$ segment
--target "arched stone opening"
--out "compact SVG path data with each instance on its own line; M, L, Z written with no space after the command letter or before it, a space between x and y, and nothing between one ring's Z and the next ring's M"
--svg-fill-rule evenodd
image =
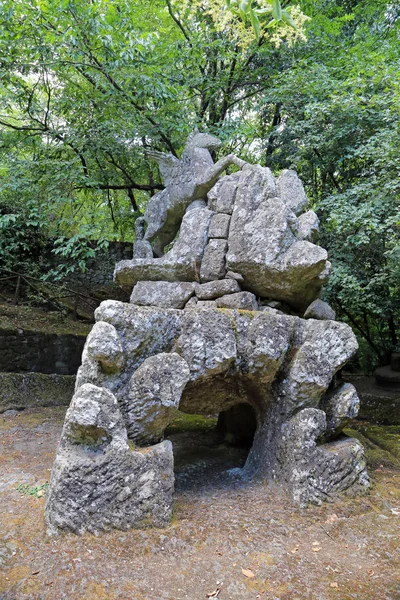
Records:
M251 448L257 424L255 411L250 404L240 403L224 411L210 415L198 414L191 414L179 412L177 416L165 431L165 438L173 443L175 487L178 490L190 490L194 492L198 489L206 487L213 488L232 484L232 472L237 473L244 467Z

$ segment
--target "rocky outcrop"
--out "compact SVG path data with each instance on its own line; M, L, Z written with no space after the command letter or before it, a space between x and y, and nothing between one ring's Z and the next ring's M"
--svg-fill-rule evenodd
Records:
M357 342L350 326L335 321L334 311L317 296L330 271L326 251L313 243L318 229L318 219L312 211L305 212L309 201L295 172L287 169L276 180L269 169L239 162L243 170L218 180L207 195L208 207L203 206L206 191L191 197L186 187L170 207L163 204L170 192L160 195L148 209L148 216L160 202L162 213L141 239L153 243L156 256L181 219L180 234L170 251L158 258L149 257L147 245L136 246L143 257L118 263L114 274L120 285L134 286L130 303L104 301L95 312L97 322L87 340L77 378L75 395L68 412L52 475L46 513L51 530L92 531L164 523L171 513L173 483L171 446L161 439L176 410L196 414L221 413L219 423L227 436L253 442L241 476L278 482L301 505L332 499L340 493L354 493L369 487L361 443L339 436L345 423L358 413L358 397L351 384L336 385L335 375L357 351ZM172 216L178 202L181 217ZM137 446L133 451L126 439Z

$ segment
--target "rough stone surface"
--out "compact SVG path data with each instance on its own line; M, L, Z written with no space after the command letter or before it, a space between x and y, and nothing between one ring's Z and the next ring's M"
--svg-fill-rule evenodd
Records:
M159 258L146 257L118 263L115 273L117 283L124 286L135 284L131 304L110 301L102 303L95 313L97 322L87 340L76 382L76 392L67 417L53 473L48 515L53 529L90 530L135 526L148 520L150 524L161 523L171 515L172 457L169 445L153 446L161 440L175 410L196 414L225 414L220 420L226 434L253 442L241 475L279 482L300 505L332 499L340 493L361 491L369 486L361 445L354 439L338 437L346 421L358 412L358 397L349 383L336 388L336 374L357 351L355 335L346 324L335 322L331 309L317 299L330 267L325 250L312 243L319 221L312 211L302 214L308 202L302 185L294 171L284 171L276 182L270 170L227 157L215 165L199 161L203 173L192 175L198 157L210 160L207 135L179 161L160 153L152 153L159 162L167 188L150 201L146 218L148 227L142 241L151 241L154 253L159 256L168 240L172 240L182 219L181 232L169 252ZM243 170L217 181L210 190L210 173L220 172L231 161ZM132 443L149 446L142 452L132 452L126 440L127 430ZM61 513L61 495L67 497L67 512ZM203 206L207 193L209 208Z
M175 308L182 309L190 298L194 293L194 284L187 282L174 282L152 281L139 281L135 286L131 295L130 302L134 304L146 306L156 306L164 308Z
M312 408L303 409L286 424L279 446L278 454L279 458L279 468L278 477L284 480L290 489L294 500L302 506L312 503L320 504L322 501L331 500L340 493L351 490L352 493L369 489L369 478L367 473L363 447L357 440L349 438L324 445L317 445L316 441L324 432L326 428L326 416L323 411Z
M287 169L283 171L277 180L276 184L278 195L287 206L298 216L304 210L308 203L308 199L305 193L303 185L297 174L294 170Z
M310 210L305 213L301 214L298 218L298 231L297 235L298 239L302 240L306 240L314 243L318 240L319 234L319 221L318 217L314 211Z
M305 319L331 320L336 320L336 314L329 304L319 299L315 299L307 308L304 314Z
M222 280L217 280L202 284L195 284L195 291L196 297L200 300L209 300L217 298L226 294L232 294L240 291L240 287L237 281L230 279L224 279Z
M183 390L190 377L189 368L185 360L175 353L161 353L146 359L142 364L133 374L130 380L128 397L122 399L120 403L121 410L128 430L129 438L140 445L149 445L159 442L162 438L164 431L173 417L179 404Z
M81 387L75 395L67 412L57 456L53 466L45 510L46 521L50 535L65 531L82 534L86 531L96 533L114 528L121 529L144 526L162 526L167 524L171 517L173 489L174 485L172 445L169 441L152 447L145 452L132 451L128 445L126 430L115 397L107 390L88 384Z
M85 350L90 357L99 363L104 371L110 372L119 371L124 363L124 359L121 341L116 330L111 324L104 322L98 322L93 327L85 346Z
M213 188L207 193L208 201L208 205L210 209L218 213L225 213L229 215L232 213L237 191L237 187L240 177L240 173L234 173L219 180Z
M258 310L258 303L255 295L249 292L241 291L233 294L225 295L217 299L216 302L217 307L222 308L238 309L245 310L254 311Z
M207 282L221 279L225 276L226 270L226 253L228 246L227 241L222 239L210 239L205 249L200 269L200 280L203 282Z
M305 309L318 294L323 283L327 277L327 254L325 250L306 241L297 239L298 219L288 204L281 198L270 195L274 192L270 179L270 170L256 166L242 171L231 221L228 241L227 270L241 273L244 278L244 287L262 297L285 301L297 308Z
M236 281L241 284L244 283L244 279L242 275L240 273L236 273L232 271L227 271L226 276L224 276L228 279L232 279Z
M213 213L207 209L199 209L190 210L183 218L179 237L170 251L160 258L146 258L120 261L116 266L114 273L114 278L117 284L129 287L141 280L162 281L196 281L199 267L207 241L208 228Z
M145 221L144 217L139 217L135 222L135 240L133 246L133 258L153 258L153 251L150 242L144 240L145 230Z
M226 214L217 213L212 217L210 226L209 231L209 238L220 238L227 239L229 231L230 216Z
M341 432L343 428L347 426L350 419L354 419L358 414L360 403L355 387L349 383L345 383L333 391L326 394L322 399L319 406L326 414L326 434L337 436Z

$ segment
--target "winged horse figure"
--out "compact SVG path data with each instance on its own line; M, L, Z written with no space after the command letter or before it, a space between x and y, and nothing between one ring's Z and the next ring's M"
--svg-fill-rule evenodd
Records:
M189 136L181 159L176 158L172 154L155 151L148 151L147 155L158 163L166 187L151 198L144 213L144 219L147 226L143 241L145 246L151 245L154 255L158 257L163 255L164 247L175 238L186 210L195 200L206 200L207 194L216 183L220 175L230 164L234 164L242 168L246 163L232 154L227 155L214 164L210 151L216 149L221 146L221 142L214 136L207 134L194 132Z

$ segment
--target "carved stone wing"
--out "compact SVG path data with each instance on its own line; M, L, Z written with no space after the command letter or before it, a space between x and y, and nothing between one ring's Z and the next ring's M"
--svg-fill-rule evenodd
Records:
M162 177L166 186L170 183L177 180L180 171L181 161L170 153L164 153L159 151L153 150L147 150L146 155L157 162L159 166Z

